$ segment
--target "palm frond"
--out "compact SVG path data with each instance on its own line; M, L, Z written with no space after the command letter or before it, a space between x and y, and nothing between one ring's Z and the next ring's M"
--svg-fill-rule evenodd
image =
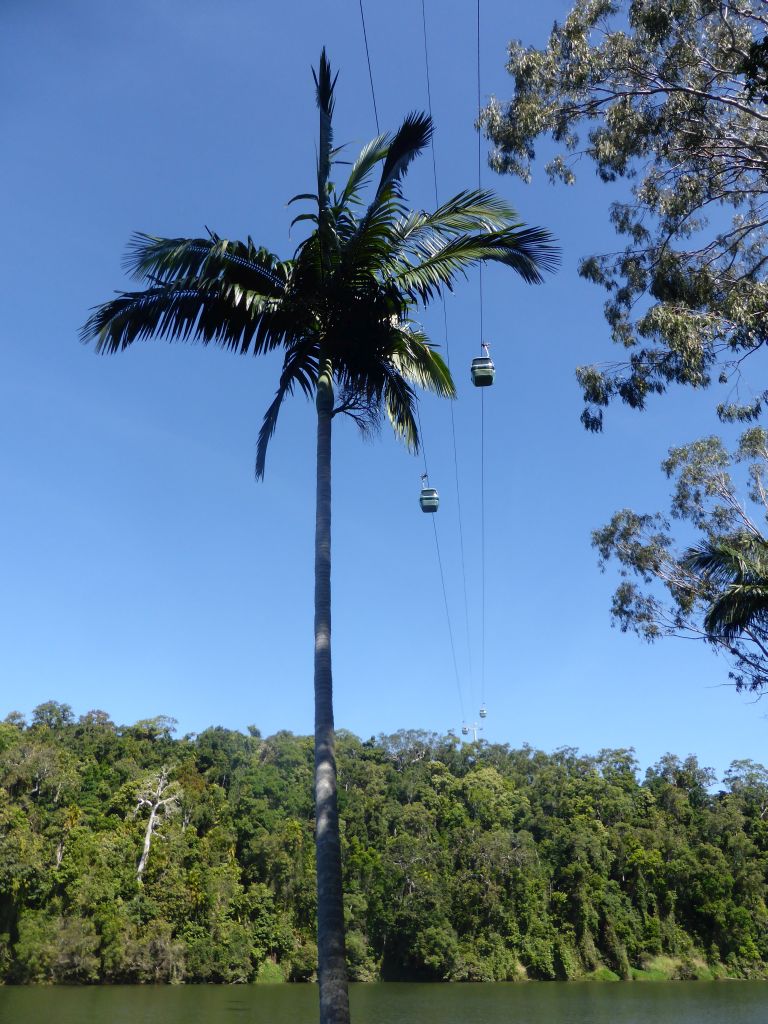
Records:
M206 345L210 343L244 354L250 351L256 354L276 348L293 334L295 325L290 316L279 303L261 296L242 293L240 302L233 294L223 296L220 289L189 282L174 282L167 285L159 285L140 292L120 293L117 298L96 307L82 329L80 338L84 342L95 341L97 353L109 354L126 349L134 342L157 336L173 341L196 341Z
M397 340L389 358L392 365L406 380L441 397L456 398L456 388L449 369L446 363L429 342L425 334L406 328L394 328L393 333Z
M743 583L729 585L724 593L713 601L704 619L704 625L707 632L730 641L752 626L759 626L763 629L768 623L768 584Z
M520 227L515 211L492 190L463 190L432 212L413 211L395 226L396 238L402 242L416 240L421 233L428 232L444 235L506 230L512 227Z
M227 240L214 235L210 238L161 238L138 232L131 237L123 263L127 273L137 279L148 279L158 283L169 283L187 277L225 278L268 295L278 295L285 291L289 264L284 264L266 249L256 247L250 237L246 243Z
M266 412L258 436L255 474L257 479L263 479L265 472L266 456L269 442L275 431L282 402L288 394L292 394L297 384L307 396L311 396L315 390L318 374L318 347L314 338L298 344L286 354L280 379L275 397Z
M319 227L320 223L320 219L316 214L310 213L303 213L305 214L300 214L293 218L289 227L289 233L296 224L303 222L310 222Z
M360 193L370 179L371 174L376 165L386 158L391 142L391 135L381 134L368 142L360 152L351 169L344 188L338 199L338 204L341 209L349 204L360 201Z
M351 218L348 227L343 219L339 222L341 250L339 254L340 273L348 279L379 273L382 279L393 274L393 259L397 256L399 248L395 241L396 225L403 220L406 214L405 207L401 199L390 192L376 204L370 206L362 219Z
M687 570L698 574L719 591L712 599L704 618L704 627L709 634L731 641L746 629L755 625L764 627L768 621L768 542L751 536L742 546L724 543L713 543L688 550L681 562Z
M385 367L383 390L384 405L390 422L394 431L412 452L419 452L420 440L415 414L417 398L413 390L404 378L392 367Z
M758 560L755 550L748 545L742 548L723 543L719 544L708 544L701 547L688 549L681 562L688 570L704 577L716 586L725 586L736 580L744 578L757 572Z
M462 234L446 240L436 233L419 239L407 252L401 255L401 266L393 273L392 281L412 297L428 303L443 287L451 288L457 275L465 275L470 268L480 263L495 262L511 267L526 283L537 284L543 282L543 270L554 270L559 261L559 252L547 230L542 228L511 229L470 235Z
M377 155L383 161L381 175L376 191L365 214L351 230L345 232L346 237L352 240L353 245L359 246L360 239L376 223L389 223L398 218L405 218L407 211L402 199L400 183L410 164L429 142L432 135L432 121L427 115L414 112L406 117L402 125L394 135L385 139L387 151Z
M412 161L428 146L433 134L432 119L426 114L414 111L407 116L390 142L382 168L381 177L376 192L375 201L391 188L397 188Z
M320 142L318 156L318 199L321 210L325 207L327 200L327 192L332 159L333 141L333 129L332 122L334 106L334 90L338 75L332 76L330 63L327 57L325 47L322 48L318 72L313 71L316 90L316 102L320 115Z
M317 204L318 202L318 197L316 193L300 193L291 197L286 204L286 207L300 201L311 201Z

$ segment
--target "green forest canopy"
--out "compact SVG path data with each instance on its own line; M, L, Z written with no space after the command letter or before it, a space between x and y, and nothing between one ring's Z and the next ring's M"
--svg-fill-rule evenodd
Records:
M349 964L353 979L496 980L531 978L768 976L768 916L765 903L768 838L768 770L752 761L734 761L715 793L714 776L693 757L666 755L640 779L632 750L604 750L591 757L566 748L551 754L412 730L365 741L341 730L338 740ZM247 735L219 727L175 740L173 719L157 718L117 727L102 710L76 718L67 705L49 701L36 709L29 725L15 712L0 724L0 979L18 982L138 982L311 980L316 962L311 738L281 732L264 739L253 726Z

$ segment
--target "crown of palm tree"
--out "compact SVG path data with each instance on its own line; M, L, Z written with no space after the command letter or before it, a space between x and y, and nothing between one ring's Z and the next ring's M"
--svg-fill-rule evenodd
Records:
M704 618L704 625L707 632L729 641L736 639L741 632L755 626L765 629L768 624L768 541L754 536L744 539L741 544L729 543L711 543L688 551L683 561L686 568L697 573L713 585L716 591Z
M349 413L362 424L376 421L383 409L397 434L415 451L420 443L415 416L415 386L452 398L456 392L447 366L412 316L418 304L425 304L474 264L492 261L512 267L526 282L537 283L557 263L558 253L547 230L522 226L511 208L489 190L463 191L431 213L406 209L401 183L411 162L431 142L432 122L425 114L411 113L395 133L379 135L366 145L353 164L344 187L338 191L329 179L339 151L333 148L334 79L324 50L315 79L320 122L316 193L297 195L291 202L308 201L313 207L293 220L312 224L312 231L285 262L252 241L228 241L211 232L207 238L173 239L134 234L124 263L130 275L146 284L143 291L128 291L95 308L82 331L83 341L95 340L98 352L113 353L152 336L217 345L244 354L258 355L280 347L285 355L276 395L264 417L257 448L256 474L263 477L267 449L284 398L298 387L309 397L315 393L322 364L329 366L339 399L333 413ZM380 177L367 204L363 197L376 170Z

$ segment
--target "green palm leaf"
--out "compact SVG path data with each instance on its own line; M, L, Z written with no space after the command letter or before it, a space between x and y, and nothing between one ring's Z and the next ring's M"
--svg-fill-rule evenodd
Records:
M427 115L419 112L411 112L406 117L389 144L382 168L381 177L374 199L374 203L393 189L397 189L408 168L412 162L430 143L433 133L432 119Z
M451 289L457 275L465 275L469 268L480 263L495 262L511 267L527 283L538 284L543 281L543 270L553 270L558 264L558 255L549 232L540 228L511 229L504 231L490 231L483 234L459 235L445 240L436 234L422 237L407 251L401 255L401 267L393 275L393 281L413 299L427 303L444 287Z
M768 622L768 542L752 536L744 541L743 546L721 543L715 543L688 550L682 564L690 571L698 574L711 583L717 592L713 597L704 619L704 626L708 633L730 641L753 626L765 627Z
M420 444L420 438L415 415L417 399L414 391L403 376L394 368L385 368L383 370L383 399L389 421L396 435L400 437L411 451L418 452Z
M515 211L498 196L489 190L464 190L453 197L430 214L423 211L411 212L395 229L397 236L403 243L417 241L422 232L428 232L445 235L505 229L517 219Z
M297 384L308 397L312 395L317 381L318 365L318 354L316 342L312 339L298 345L286 354L281 375L275 397L265 413L258 437L255 473L258 480L264 478L268 445L276 429L279 413L285 397L292 394Z
M141 292L121 292L117 298L97 307L81 330L82 341L95 340L97 352L107 354L123 350L134 342L162 336L170 341L194 341L206 345L210 343L244 354L250 352L257 354L277 347L293 335L295 326L286 315L287 309L260 295L223 289L214 283L181 282L149 288Z
M390 358L391 365L396 372L402 375L405 380L441 397L452 399L456 397L456 390L449 368L442 358L428 342L425 334L404 329L398 331L399 337L394 346Z
M330 174L333 146L333 132L332 121L334 106L334 90L337 76L332 76L330 64L324 47L321 54L318 72L313 71L316 89L316 101L320 116L320 143L318 157L318 198L321 206L325 204L327 197L327 186Z
M237 282L244 287L273 296L282 294L286 287L289 265L282 264L277 257L262 248L258 250L249 237L247 243L222 239L214 235L210 239L161 238L136 232L130 241L124 261L125 268L132 277L166 284L188 277L219 278Z
M345 186L337 201L337 215L343 214L348 206L360 204L362 190L369 182L371 175L377 164L386 158L390 144L390 135L382 134L373 139L363 148L352 166Z

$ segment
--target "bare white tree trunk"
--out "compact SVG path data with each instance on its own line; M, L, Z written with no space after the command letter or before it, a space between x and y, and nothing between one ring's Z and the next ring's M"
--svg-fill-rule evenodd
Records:
M160 813L164 817L168 817L176 810L181 794L178 784L169 781L169 770L163 767L158 776L148 783L139 794L135 815L144 807L149 807L150 814L144 836L143 850L137 868L137 880L141 881L142 875L146 867L151 847L152 838L160 820Z

